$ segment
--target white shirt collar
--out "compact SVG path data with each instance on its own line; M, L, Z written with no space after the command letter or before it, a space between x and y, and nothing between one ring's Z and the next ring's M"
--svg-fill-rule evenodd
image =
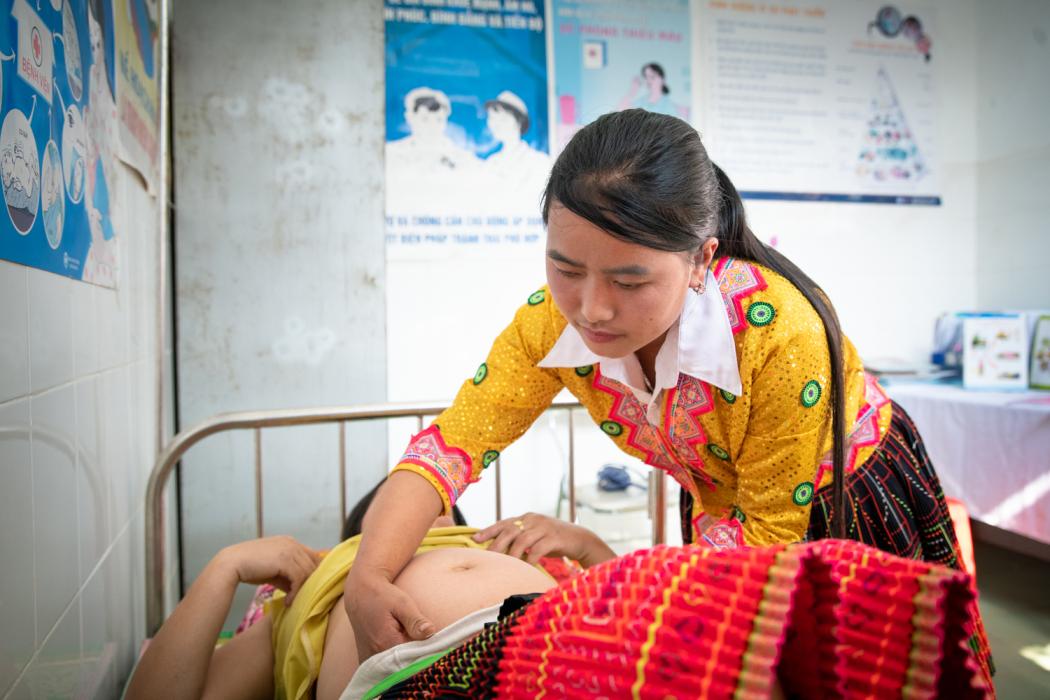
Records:
M677 386L679 373L684 373L737 395L742 392L735 342L723 298L713 272L708 269L705 293L699 295L687 290L679 318L669 330L657 355L655 366L656 374L652 392L647 391L639 361L633 353L621 358L606 358L593 353L586 345L579 333L571 324L567 325L552 349L537 365L550 368L577 367L598 363L603 375L627 385L642 402L649 405L649 414L653 412L661 390Z

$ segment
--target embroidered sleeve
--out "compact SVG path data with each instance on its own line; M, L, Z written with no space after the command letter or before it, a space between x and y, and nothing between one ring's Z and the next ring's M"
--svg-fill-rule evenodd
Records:
M513 321L496 339L486 359L461 387L452 406L437 417L431 426L413 438L395 470L408 469L428 479L441 496L447 512L470 483L478 480L482 472L496 460L503 449L522 435L548 406L563 385L556 371L536 366L558 339L552 303L545 288L534 293L517 313Z

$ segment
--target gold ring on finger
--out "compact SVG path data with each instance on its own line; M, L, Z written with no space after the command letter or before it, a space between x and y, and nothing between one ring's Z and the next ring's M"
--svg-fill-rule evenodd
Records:
M519 530L524 531L525 527L524 522L520 519L516 519L518 520L513 521L513 524L517 526Z

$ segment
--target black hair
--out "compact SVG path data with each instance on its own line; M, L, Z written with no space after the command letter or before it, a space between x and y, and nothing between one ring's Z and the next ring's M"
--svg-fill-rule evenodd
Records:
M502 111L508 113L514 117L519 125L520 133L523 137L530 125L530 120L527 114L524 113L513 105L497 100L487 100L484 105L486 110Z
M352 507L344 522L341 535L341 540L345 540L355 536L361 534L364 519L368 509L385 480L385 479L375 486ZM455 525L466 526L467 522L457 505L452 507L452 515Z
M662 66L659 63L651 62L644 65L641 70L641 74L644 78L645 70L650 69L659 75L663 81L662 92L664 95L669 94L670 90L666 82L666 74Z
M548 224L551 204L558 203L618 239L665 252L696 252L707 238L714 235L720 242L715 256L739 258L767 267L789 280L811 304L823 322L831 363L831 407L833 438L833 491L832 536L845 537L844 490L845 438L845 386L841 327L833 306L821 288L784 255L759 240L747 225L743 202L728 176L711 161L696 130L679 118L631 108L602 116L576 133L555 162L542 199L543 221Z
M435 112L444 109L444 105L434 97L429 95L423 95L415 99L413 103L412 112L417 112L421 107L426 109L431 112Z

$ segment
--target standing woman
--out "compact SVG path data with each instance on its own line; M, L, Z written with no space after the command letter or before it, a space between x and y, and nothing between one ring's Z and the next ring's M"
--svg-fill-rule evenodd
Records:
M939 484L912 422L863 369L854 347L842 334L831 304L816 284L784 256L761 243L747 227L741 200L725 174L710 161L695 129L676 118L635 109L605 115L577 132L555 163L542 202L547 228L547 286L530 295L450 408L413 439L366 517L360 553L346 583L348 611L363 657L407 639L427 637L436 630L390 582L411 557L426 530L547 407L562 388L570 389L605 433L624 451L670 474L681 486L683 540L720 549L836 536L859 540L895 554L959 568L958 547ZM521 555L533 542L527 517L497 527L495 547Z

